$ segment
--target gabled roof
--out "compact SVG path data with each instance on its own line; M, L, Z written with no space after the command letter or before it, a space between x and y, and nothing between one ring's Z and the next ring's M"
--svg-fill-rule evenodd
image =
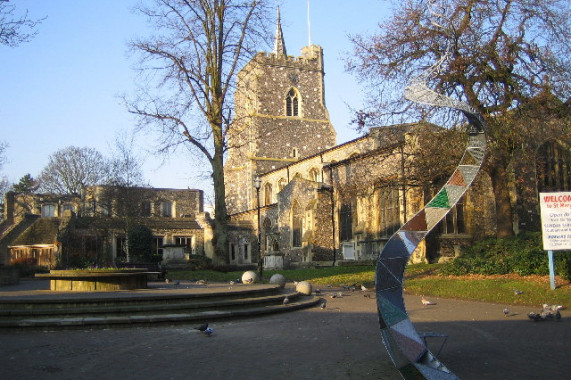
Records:
M39 218L27 229L13 241L11 245L26 245L49 244L53 244L57 242L60 223L60 218Z

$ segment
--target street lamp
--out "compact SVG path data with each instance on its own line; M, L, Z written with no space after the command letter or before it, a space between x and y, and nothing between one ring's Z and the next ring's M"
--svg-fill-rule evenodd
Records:
M262 258L261 235L261 230L260 201L260 197L261 179L259 175L255 175L253 182L254 188L256 189L257 199L257 222L258 238L257 236L258 244L259 255L258 266L258 270L261 282L262 278L263 266Z

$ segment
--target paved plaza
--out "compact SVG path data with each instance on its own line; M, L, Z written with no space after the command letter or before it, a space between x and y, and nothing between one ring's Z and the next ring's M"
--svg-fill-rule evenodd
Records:
M338 289L325 289L321 295L328 301L325 310L318 307L288 313L234 320L210 321L215 333L210 338L192 328L195 324L166 325L110 329L87 329L46 331L38 330L0 331L0 366L3 379L17 380L22 379L162 379L248 380L259 379L379 379L394 380L402 378L390 361L380 337L373 292L344 292L342 297L330 298ZM527 319L527 312L539 311L539 307L510 307L510 315L505 318L503 310L506 305L431 298L435 305L422 306L419 296L405 296L407 309L418 331L442 332L449 336L438 358L461 379L566 379L571 372L571 313L564 309L562 321L532 322ZM435 354L440 348L440 338L432 338L428 345Z

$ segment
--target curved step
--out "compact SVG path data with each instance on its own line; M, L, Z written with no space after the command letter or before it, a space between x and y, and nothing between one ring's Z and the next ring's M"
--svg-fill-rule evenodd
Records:
M24 292L0 292L0 328L57 328L91 326L138 325L144 324L184 322L223 318L242 317L297 310L301 308L315 306L321 298L310 296L303 296L292 289L283 289L275 285L242 285L229 287L225 284L214 284L207 287L193 286L181 288L159 286L141 290L130 291L81 293L40 290ZM284 305L283 300L287 297L290 302Z
M219 319L264 315L281 312L287 312L315 306L320 302L320 298L312 296L304 296L299 301L286 304L270 305L254 307L245 307L236 309L224 310L206 310L184 313L161 313L137 315L113 315L66 317L60 318L25 318L10 320L0 320L0 328L55 328L78 327L101 327L166 323L196 322L209 321Z

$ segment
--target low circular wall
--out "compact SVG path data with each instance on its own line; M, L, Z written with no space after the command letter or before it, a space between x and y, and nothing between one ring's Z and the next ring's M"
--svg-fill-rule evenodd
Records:
M147 277L149 273L143 269L119 269L114 271L104 270L51 270L49 274L36 274L37 277L50 279L50 290L55 291L76 291L80 292L101 291L110 291L123 290L142 289L147 288Z

